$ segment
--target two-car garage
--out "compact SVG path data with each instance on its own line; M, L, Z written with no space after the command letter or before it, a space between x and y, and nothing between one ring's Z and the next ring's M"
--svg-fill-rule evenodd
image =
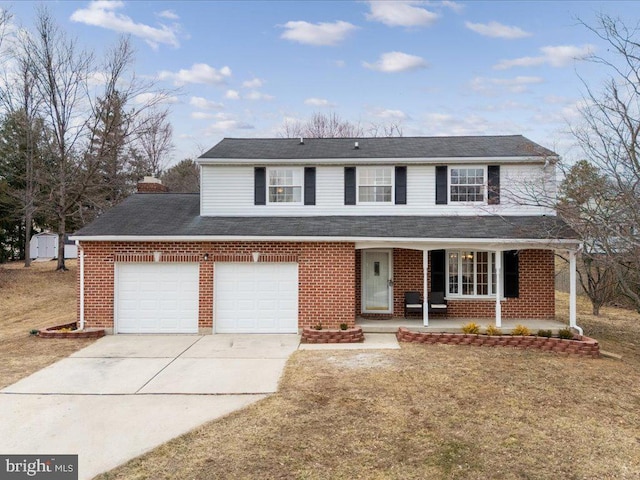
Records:
M220 262L214 264L214 302L213 323L215 333L298 333L298 265L294 263L230 263ZM147 263L135 263L117 262L115 272L115 333L197 333L199 310L199 264L163 262Z

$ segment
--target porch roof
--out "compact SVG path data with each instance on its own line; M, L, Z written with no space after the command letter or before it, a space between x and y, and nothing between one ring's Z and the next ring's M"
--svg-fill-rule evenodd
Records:
M204 217L199 214L199 196L195 194L147 194L133 195L73 235L74 240L114 241L171 240L199 241L228 239L233 240L258 240L311 241L315 240L332 241L407 241L465 239L476 241L491 240L530 240L534 241L559 240L577 241L577 234L556 216L326 216L282 217Z

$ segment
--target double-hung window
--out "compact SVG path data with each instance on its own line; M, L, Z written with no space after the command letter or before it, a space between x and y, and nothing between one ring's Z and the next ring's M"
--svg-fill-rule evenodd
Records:
M273 204L277 203L302 204L303 176L303 172L302 168L271 168L267 170L268 184L268 203Z
M393 203L393 188L394 174L393 167L387 166L379 167L360 167L357 169L358 177L358 203Z
M485 168L482 167L460 168L455 167L450 169L450 180L449 184L450 192L450 202L485 202Z
M477 251L452 250L448 252L448 265L447 290L449 296L495 296L496 287L495 256L495 252Z

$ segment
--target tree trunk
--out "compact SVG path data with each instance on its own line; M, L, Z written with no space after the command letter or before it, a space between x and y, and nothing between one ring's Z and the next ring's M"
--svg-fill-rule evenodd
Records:
M30 242L32 231L32 217L31 213L29 209L25 213L25 233L24 237L25 241L25 248L24 267L31 267Z

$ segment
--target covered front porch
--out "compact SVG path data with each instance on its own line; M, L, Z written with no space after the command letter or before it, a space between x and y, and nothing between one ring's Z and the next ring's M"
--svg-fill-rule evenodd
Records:
M417 332L448 333L461 333L464 325L470 322L474 322L480 326L483 333L488 325L496 325L495 319L453 318L434 318L430 319L426 327L422 318L413 318L395 317L387 319L370 319L359 317L356 320L356 325L362 328L364 333L395 333L401 326ZM569 327L566 323L555 320L527 319L503 319L500 328L503 334L508 334L518 325L523 325L530 329L534 335L540 330L550 330L555 334L561 329Z
M498 326L506 335L517 325L524 325L534 333L540 330L556 331L569 326L581 334L581 329L576 324L576 252L579 244L574 240L522 239L447 239L446 243L441 240L427 239L419 241L356 242L356 325L361 326L365 332L394 332L400 327L426 332L460 332L463 325L473 321L484 329L489 325ZM555 299L554 253L561 251L569 256L571 281L568 325L556 320ZM413 291L422 301L422 311L405 318L404 295ZM446 314L430 314L428 306L434 291L446 297Z

